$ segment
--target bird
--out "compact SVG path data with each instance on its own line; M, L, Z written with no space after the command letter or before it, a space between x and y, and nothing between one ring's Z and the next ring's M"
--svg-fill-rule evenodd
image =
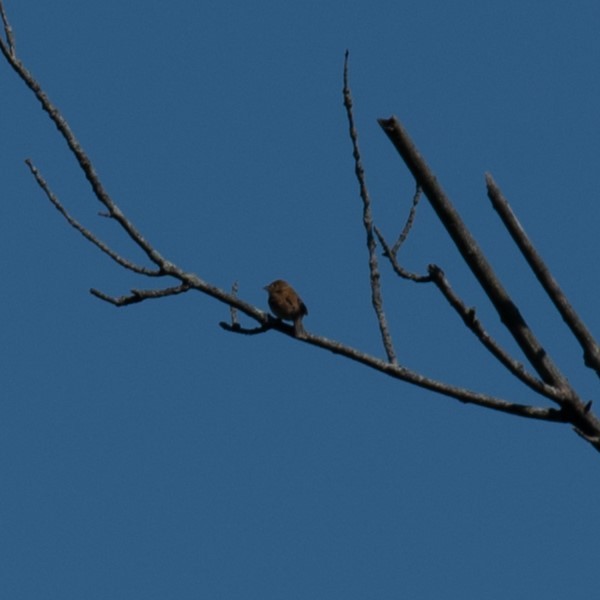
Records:
M268 304L273 314L280 319L293 321L294 325L294 332L297 337L306 334L302 322L302 317L308 314L308 309L300 297L296 292L286 281L278 279L272 282L263 288L268 292Z

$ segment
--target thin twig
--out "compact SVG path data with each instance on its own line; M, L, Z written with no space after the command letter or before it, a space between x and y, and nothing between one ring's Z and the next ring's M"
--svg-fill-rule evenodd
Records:
M430 281L429 275L420 275L411 272L401 266L398 260L397 255L402 245L406 240L412 228L416 214L416 209L420 199L422 190L417 182L415 193L407 220L399 237L391 248L378 227L374 226L374 230L384 250L383 254L389 259L394 270L401 278L421 283Z
M422 190L417 181L416 187L408 217L404 227L398 239L391 248L391 253L396 256L400 248L407 238L414 223L416 212L422 194Z
M7 48L4 47L4 40L0 39L0 44L2 48L3 53L7 53L14 57L16 51L15 42L12 27L10 26L4 6L2 2L0 2L0 14L3 24L4 31L6 38Z
M239 328L238 311L234 306L230 306L230 312L232 328L233 327ZM238 288L239 288L237 281L232 284L231 294L235 297L237 297Z
M219 326L226 331L246 335L254 335L261 334L269 330L275 328L270 325L262 325L258 327L252 328L247 328L243 327L238 323L229 323L222 321L219 322ZM290 334L293 338L293 327L289 325L290 329Z
M156 290L146 290L132 289L131 294L118 297L112 297L94 288L90 289L90 293L98 298L103 300L118 307L125 306L141 302L148 299L157 299L184 293L190 290L190 286L186 284L180 284L182 285Z
M353 154L355 165L355 173L359 183L360 195L363 202L363 223L366 233L369 263L371 295L372 303L377 317L382 340L389 362L395 364L397 360L391 336L384 311L376 249L376 242L374 234L370 197L368 192L358 144L358 136L354 121L352 106L353 106L348 77L348 68L349 52L346 50L344 66L344 80L343 95L349 126L349 132L353 147Z
M374 226L374 230L383 248L383 255L388 258L396 274L404 279L413 281L418 283L422 283L431 281L430 275L420 275L411 272L403 268L399 263L395 252L390 248L382 234L378 228Z
M97 175L90 159L81 146L67 122L58 109L50 100L39 84L17 57L15 52L0 39L0 49L13 69L38 99L43 109L54 123L66 142L91 186L95 196L107 209L112 218L116 220L132 240L141 248L151 261L164 270L168 263L152 245L146 240L132 223L126 218L124 214L108 194Z
M69 214L57 197L50 189L48 184L39 172L30 159L26 159L26 163L37 182L44 192L50 201L72 227L78 231L89 241L120 265L127 269L139 274L150 276L159 276L164 274L160 270L152 269L137 265L119 255L100 240L90 231Z
M488 351L516 377L536 392L556 401L560 401L560 391L546 384L526 371L524 365L511 357L488 333L477 318L475 309L467 307L454 291L450 285L442 269L435 265L429 265L429 272L433 281L455 311L459 314L467 328L471 330Z
M486 174L486 182L489 199L538 280L550 298L565 322L578 341L584 352L584 363L600 376L600 348L593 336L569 302L566 296L537 251L497 185L490 174Z

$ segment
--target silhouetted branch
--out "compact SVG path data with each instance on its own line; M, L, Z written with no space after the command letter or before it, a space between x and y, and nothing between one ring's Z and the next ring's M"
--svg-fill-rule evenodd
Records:
M100 299L119 307L141 302L148 299L156 299L179 294L184 293L190 290L190 286L186 284L157 290L144 290L132 289L131 294L118 297L112 297L94 288L90 289L90 293Z
M422 193L422 190L417 182L416 188L408 218L397 240L392 247L391 250L392 255L396 256L402 245L406 240L414 223L416 212Z
M469 267L492 302L504 324L513 336L533 366L545 382L552 386L569 388L568 383L556 367L527 324L495 274L480 248L413 143L408 134L396 118L380 119L379 123L394 145L423 191Z
M464 403L470 403L487 408L518 416L535 419L556 422L567 422L567 418L562 411L550 408L544 408L509 402L499 398L440 382L396 364L392 364L371 356L332 340L311 334L307 334L306 342L312 344L373 368L393 378L398 379L437 393L454 398Z
M422 283L431 281L430 275L419 275L411 272L405 269L399 264L396 253L393 248L390 248L379 229L375 226L374 230L382 246L384 256L387 257L395 272L398 276L404 279L413 281L418 283Z
M247 328L243 327L238 323L233 323L231 324L223 321L219 322L219 326L226 331L246 335L254 335L261 334L274 327L264 325L259 327L251 328Z
M389 259L394 270L401 278L421 283L430 281L429 275L419 275L408 271L399 264L397 257L398 252L403 244L406 240L414 223L417 208L421 195L421 190L418 184L417 184L410 211L406 222L397 240L392 247L390 247L379 229L374 225L374 230L384 250L383 254Z
M600 434L600 422L595 415L585 409L585 405L553 362L524 320L517 307L504 289L481 250L398 119L392 116L388 119L379 119L379 124L392 142L420 186L469 267L496 309L502 322L513 336L534 368L546 384L554 388L559 392L554 399L559 404L571 423L591 440L595 440ZM600 451L600 444L594 443L594 447Z
M8 54L14 56L16 50L15 46L15 42L12 29L8 20L7 15L4 8L3 3L0 2L0 16L2 20L3 26L4 31L6 39L6 43L5 45L4 40L0 39L0 47L3 53Z
M582 402L538 342L498 280L456 211L397 119L380 120L380 124L396 147L415 178L417 189L408 219L397 241L391 248L373 224L372 208L359 149L348 78L348 52L344 64L344 100L353 150L354 164L363 206L363 224L366 233L369 261L371 296L387 358L383 360L336 341L310 333L297 338L294 327L238 298L237 283L229 293L168 261L146 240L110 197L100 181L89 158L80 145L63 116L17 57L13 33L0 0L0 17L3 23L4 38L0 37L0 51L17 74L34 94L60 132L89 183L96 198L106 210L102 215L114 220L157 268L151 269L137 265L123 258L72 217L54 194L31 161L26 162L38 185L69 224L100 250L121 266L142 276L175 278L177 285L160 289L132 289L128 295L111 296L96 289L89 290L95 297L119 307L188 292L195 290L230 307L231 323L220 322L220 326L227 331L247 335L261 334L272 329L302 342L334 353L374 369L388 376L457 400L513 415L552 422L571 423L579 434L600 452L600 424L591 411L591 402ZM436 380L398 365L383 306L376 237L395 270L402 277L416 282L434 281L448 301L488 350L516 377L535 391L559 404L559 409L524 405ZM440 268L431 265L428 275L419 276L408 272L399 265L396 255L412 227L422 188L465 260L488 295L501 318L543 381L526 372L523 366L512 358L490 337L476 318L474 309L467 308L451 288ZM493 185L490 177L488 184L495 201L508 216L508 229L515 229L519 244L529 243L520 226ZM598 348L582 337L590 364L597 364ZM576 329L577 322L571 318L555 287L547 283L567 317ZM239 313L256 322L258 327L241 327ZM525 252L538 271L543 263L527 248Z
M443 271L436 265L429 265L429 272L433 281L452 307L460 316L465 324L476 336L479 340L510 372L533 390L555 401L561 401L560 391L553 387L549 386L526 371L525 367L519 362L512 358L489 334L483 327L476 316L476 310L465 305L451 287Z
M498 213L507 229L540 283L556 307L565 322L580 344L584 352L584 363L600 376L600 348L592 335L579 316L572 307L567 298L530 240L522 225L514 214L508 202L504 197L490 174L486 174L486 180L488 195L494 208Z
M343 97L349 125L349 132L353 147L353 155L355 163L355 173L359 183L360 195L363 202L363 224L366 232L369 257L370 283L372 303L378 320L381 337L389 362L393 363L397 362L392 340L384 310L381 291L380 276L377 257L370 198L367 188L358 143L358 135L355 127L352 106L352 100L348 77L348 64L349 52L345 52Z
M26 163L37 182L44 192L50 201L71 226L81 233L85 238L123 267L136 273L151 276L160 276L164 274L159 270L150 269L135 264L119 255L107 246L104 242L100 241L97 237L70 215L55 195L50 189L47 183L29 158Z
M134 242L143 250L150 260L163 269L166 263L165 259L144 238L141 234L125 216L104 188L94 169L92 162L81 146L67 122L58 109L50 100L39 84L16 56L14 48L9 39L8 44L0 38L0 50L13 69L38 99L43 109L47 113L62 135L91 186L95 196L107 209L109 214L124 230ZM0 14L5 19L4 8L0 2ZM7 21L5 20L5 31Z

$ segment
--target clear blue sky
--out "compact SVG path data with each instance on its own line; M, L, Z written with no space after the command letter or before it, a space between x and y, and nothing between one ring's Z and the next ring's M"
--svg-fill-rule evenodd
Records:
M590 598L598 591L600 515L599 456L566 427L510 418L430 394L275 333L250 338L224 333L217 325L229 315L227 308L196 293L116 310L88 294L90 286L115 295L152 284L121 270L65 224L36 187L22 161L30 156L72 213L128 257L140 258L112 223L95 215L100 208L46 115L4 63L0 63L2 195L0 229L3 287L0 428L0 598L25 599L398 599L474 598L488 600ZM596 2L261 2L105 2L6 0L19 54L69 120L114 199L165 257L223 288L238 280L242 298L266 309L265 283L281 276L294 284L310 309L306 328L383 357L369 298L364 234L341 94L343 54L349 48L356 118L376 219L388 237L398 233L409 205L414 184L375 120L395 114L403 121L551 355L586 399L595 399L599 383L581 364L581 352L533 281L488 203L482 174L490 170L590 330L599 333L598 165L600 154L600 5ZM382 265L388 315L401 363L434 377L521 402L541 402L506 374L466 331L434 289L400 282ZM505 345L519 356L425 203L401 260L420 273L433 261L443 267L457 290Z

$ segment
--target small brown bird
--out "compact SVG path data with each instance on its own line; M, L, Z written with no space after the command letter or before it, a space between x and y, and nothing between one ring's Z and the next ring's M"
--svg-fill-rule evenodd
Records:
M282 280L276 280L263 288L269 293L268 302L269 306L274 315L280 319L293 321L294 325L295 335L299 336L305 333L302 323L302 317L308 314L308 310L302 300L292 287L286 282Z

